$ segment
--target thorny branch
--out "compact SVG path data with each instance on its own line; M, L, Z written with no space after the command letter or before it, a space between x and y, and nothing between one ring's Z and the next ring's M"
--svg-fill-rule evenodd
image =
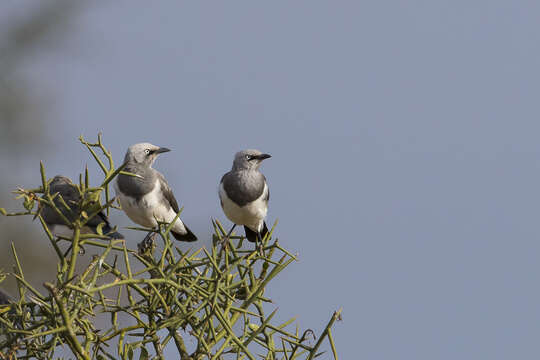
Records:
M219 221L212 220L214 233L211 246L182 250L169 237L170 224L162 224L158 230L139 228L137 234L153 231L157 241L136 251L127 248L125 240L112 240L104 236L87 236L80 231L92 210L87 199L104 200L97 208L109 210L114 205L109 193L109 184L123 169L114 167L112 155L105 147L100 134L96 143L87 142L81 135L80 140L103 171L103 179L98 187L91 187L88 169L81 175L77 186L81 196L80 217L70 222L64 215L64 221L74 231L71 238L54 237L39 213L43 206L49 206L63 216L54 201L57 194L50 194L44 165L40 166L41 186L31 190L19 189L15 192L22 201L25 211L9 212L0 208L0 213L9 216L31 215L39 220L48 239L58 257L57 277L44 284L45 294L26 281L14 244L12 250L16 265L13 274L19 286L19 300L0 307L0 359L30 358L50 359L59 348L68 348L77 359L97 359L133 358L138 351L140 360L150 358L150 354L161 359L169 343L175 347L181 360L245 358L255 359L261 356L266 359L313 359L320 355L319 350L326 338L336 360L337 354L331 331L334 322L340 318L341 310L336 311L313 346L307 339L308 330L301 336L298 329L290 330L295 318L279 324L272 323L277 308L266 316L264 312L272 307L272 301L264 296L266 286L297 258L282 247L273 234L276 225L263 240L264 253L245 248L243 237L233 235L228 247L224 248L219 245L226 232ZM110 318L110 328L96 327L96 318L108 314ZM65 257L60 248L68 244L72 246L71 253ZM191 351L186 345L185 339L190 339ZM84 257L94 255L89 263ZM0 282L6 277L0 273Z

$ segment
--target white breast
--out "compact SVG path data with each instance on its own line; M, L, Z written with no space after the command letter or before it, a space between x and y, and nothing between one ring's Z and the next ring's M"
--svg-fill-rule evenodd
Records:
M268 188L266 182L262 194L258 199L241 207L232 201L227 195L223 187L223 184L220 184L219 191L219 195L222 205L223 211L229 220L238 225L243 225L247 226L254 231L260 232L262 228L263 222L267 214L267 203L265 200L268 194Z
M173 221L177 214L172 208L162 203L163 199L163 196L161 192L161 187L159 179L157 179L152 191L145 195L138 201L135 198L122 194L119 190L117 185L115 186L117 195L123 210L130 219L136 223L143 226L152 228L157 226L157 221L169 223ZM173 230L182 234L186 232L185 228L181 220L179 218L175 223Z

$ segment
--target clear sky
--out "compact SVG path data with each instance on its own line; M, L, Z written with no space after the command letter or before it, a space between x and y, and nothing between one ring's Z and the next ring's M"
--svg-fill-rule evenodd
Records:
M91 139L101 130L119 164L128 145L145 140L174 150L161 156L154 166L166 175L184 209L183 220L202 237L209 234L211 216L226 221L218 202L217 187L221 175L229 170L236 150L255 147L274 156L261 167L270 185L269 223L279 219L276 236L301 257L269 289L283 319L297 315L301 327L321 330L334 310L343 306L343 321L336 324L334 334L341 359L538 359L540 355L540 226L540 163L540 1L334 1L138 2L91 2L71 23L71 34L62 52L35 61L28 59L28 72L38 81L35 91L50 100L54 112L42 150L30 156L28 167L34 170L43 159L51 176L60 173L75 177L90 158L76 139L80 133ZM126 217L117 213L112 219L121 226L132 225ZM9 1L13 11L20 1Z

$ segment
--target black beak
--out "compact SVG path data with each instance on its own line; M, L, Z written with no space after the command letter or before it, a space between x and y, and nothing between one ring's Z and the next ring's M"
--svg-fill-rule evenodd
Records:
M271 158L271 155L267 154L260 154L262 155L253 156L253 158L255 158L259 160L263 160L269 158Z
M167 152L171 151L170 149L163 147L161 147L153 152L156 154L158 154Z

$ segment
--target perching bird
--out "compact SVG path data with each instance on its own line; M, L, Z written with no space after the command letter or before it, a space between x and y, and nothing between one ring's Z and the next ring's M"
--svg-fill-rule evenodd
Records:
M166 148L156 146L149 143L137 143L128 148L124 161L127 164L123 170L138 176L133 176L121 174L117 177L116 186L116 193L123 210L130 219L140 225L151 228L156 228L159 222L172 223L180 210L176 199L164 176L159 172L151 167L159 154L170 151ZM171 229L171 233L177 240L190 242L198 239L185 224L178 218Z
M225 239L227 241L235 226L240 225L244 226L246 238L252 242L261 241L268 231L266 224L264 220L267 213L269 197L269 190L267 185L265 176L258 170L263 160L271 157L270 155L264 154L257 150L244 150L236 153L231 171L227 173L222 177L219 188L219 195L222 208L228 219L234 223L233 227ZM263 246L260 242L259 246Z
M54 203L60 212L70 221L75 221L79 216L81 209L79 208L81 199L80 193L70 179L64 176L58 175L54 177L49 186L49 193L52 195L59 193L54 199ZM56 236L60 236L71 237L73 233L73 229L68 226L60 215L52 207L45 205L41 211L41 214L50 231ZM103 223L101 230L102 234L115 239L124 239L123 235L113 230L110 225L108 218L103 212L100 212L86 222L85 226L81 230L82 233L89 233L98 234L98 226ZM61 196L68 208L60 200L59 196Z

